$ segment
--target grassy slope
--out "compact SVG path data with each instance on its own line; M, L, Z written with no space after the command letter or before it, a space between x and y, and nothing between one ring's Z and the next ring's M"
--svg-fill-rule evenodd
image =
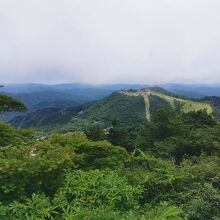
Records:
M146 94L144 97L145 108L146 114L146 118L149 122L151 120L150 107L150 103L149 98Z
M152 92L152 95L158 96L163 99L170 103L170 104L174 109L175 105L175 102L179 102L183 104L183 111L186 112L193 111L197 111L201 109L206 109L209 114L210 114L214 111L213 110L212 106L208 103L202 102L198 102L190 100L180 99L182 98L177 98L160 93L154 92Z

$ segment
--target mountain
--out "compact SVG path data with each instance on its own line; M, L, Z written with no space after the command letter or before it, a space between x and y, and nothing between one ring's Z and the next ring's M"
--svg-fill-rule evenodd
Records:
M7 84L2 88L1 89L2 92L11 93L30 93L44 91L56 91L75 90L83 90L87 89L100 90L114 91L124 89L128 89L132 88L135 89L139 89L143 87L146 87L146 85L140 84L111 84L95 85L80 83L67 83L51 85L49 84L42 84L31 83L27 84Z
M81 110L81 106L73 106L75 107L63 108L46 108L20 115L11 120L12 124L18 127L25 127L23 128L32 127L43 127L57 125L57 124L61 125L69 122L73 116L77 115L77 113Z
M78 103L84 103L86 102L104 98L104 97L109 95L113 92L100 89L92 89L86 88L88 89L83 89L63 90L47 90L37 91L29 93L4 93L12 97L20 100L32 111L32 107L44 102L47 103L55 102L70 101Z
M63 90L60 88L70 88L70 86L64 85L66 86L57 85L58 89L50 89L44 85L45 86L38 86L34 84L35 86L30 85L26 87L19 86L17 87L12 86L6 89L4 87L0 89L2 93L17 99L21 100L28 108L29 112L32 112L40 109L47 108L64 108L73 106L91 101L98 100L103 98L111 94L112 92L111 90L107 90L100 88L86 88L82 87L73 89L67 89ZM9 121L18 116L22 113L13 112L13 113L1 115L0 118L5 121ZM31 88L29 92L24 88ZM5 91L14 91L14 93L10 93ZM26 91L21 93L17 91Z
M192 100L169 92L161 88L154 87L152 88L147 88L136 90L132 89L128 90L123 90L113 93L109 96L97 101L95 101L72 107L62 108L47 108L24 114L17 117L10 121L10 123L18 127L36 127L40 129L65 132L69 131L82 130L95 125L98 125L103 128L107 128L111 126L112 121L115 120L122 126L131 126L135 127L138 126L146 120L150 120L153 113L158 109L162 107L170 108L174 108L181 106L184 112L203 109L206 109L208 113L215 113L218 107L215 108L214 104L207 99L201 100Z
M58 105L53 107L58 107L60 106L58 102L70 102L70 101L83 104L87 102L101 99L109 95L113 92L118 90L131 88L138 89L144 85L136 84L116 84L93 86L94 85L75 83L71 83L67 84L59 84L55 85L39 84L10 84L0 88L0 92L12 97L20 100L31 110L35 110L37 106L41 105L41 103L45 103L47 105L42 107L50 107L53 102L53 106L57 101Z
M50 85L44 84L10 84L0 88L1 92L18 99L22 101L28 108L30 112L45 108L65 108L70 107L74 105L82 104L88 102L102 99L108 96L113 92L120 90L136 89L140 89L147 86L139 84L112 84L100 85L96 86L87 84L75 83L67 83L65 84ZM190 99L193 98L202 98L208 96L220 96L220 86L217 84L164 84L160 85L161 94L162 93L172 96L187 97ZM7 121L9 121L16 117L20 115L20 113L12 113L0 116L0 119ZM216 112L219 110L215 108Z
M208 96L220 96L220 84L176 84L172 83L174 84L166 84L158 85L161 87L167 90L176 94L182 95L189 98L202 98Z
M23 96L23 94L19 95L17 94L12 97L19 97L16 99L22 100L28 108L28 112L32 112L38 110L48 108L65 108L75 106L80 104L76 102L71 100L61 99L60 100L55 98L53 99L52 97L50 100L46 101L48 99L47 97L43 97L37 98L39 97L33 98L35 97L29 96L28 98ZM9 121L18 116L23 115L24 115L24 113L18 112L13 112L5 114L4 114L0 116L0 120L1 119L5 121ZM35 103L36 100L36 105ZM19 98L20 96L20 99ZM41 101L43 102L40 102Z
M78 91L88 89L99 91L108 91L111 93L115 91L121 90L136 89L140 89L145 87L149 87L150 85L142 84L113 84L95 85L80 83L67 83L51 85L49 84L42 84L31 83L27 84L8 84L4 87L0 89L0 91L7 93L32 93L44 91L60 91L73 90ZM220 96L220 84L198 84L200 83L186 84L168 83L166 84L158 84L158 86L176 94L182 95L191 98L201 98L207 96ZM152 87L156 85L151 85Z
M129 125L133 124L136 125L140 123L145 119L144 104L142 97L133 97L125 96L119 93L115 92L113 94L101 100L91 102L75 107L73 112L73 108L68 108L58 109L52 108L48 109L43 109L33 112L24 114L17 117L10 121L10 123L18 127L43 127L51 125L47 122L51 120L51 114L55 118L56 116L56 121L59 121L53 129L56 129L64 131L79 130L98 124L103 127L106 127L111 125L112 120L116 119L123 125ZM66 122L67 117L70 121Z

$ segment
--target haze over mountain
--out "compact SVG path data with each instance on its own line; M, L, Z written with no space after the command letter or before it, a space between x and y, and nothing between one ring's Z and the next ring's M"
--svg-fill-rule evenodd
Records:
M148 83L144 84L145 83L133 84L104 84L95 86L91 84L77 83L52 84L38 84L32 83L30 84L8 84L4 87L0 88L0 92L3 92L14 95L15 94L21 97L16 98L22 98L20 94L27 94L28 96L32 96L29 94L34 94L40 92L55 93L62 94L67 92L70 94L66 97L67 99L71 93L72 96L75 92L79 96L83 96L86 94L92 97L94 94L94 98L88 99L83 100L87 101L95 99L105 97L101 95L97 98L94 93L99 91L99 94L109 95L111 92L124 89L138 89L143 88L149 86L158 86L166 89L169 91L192 98L200 98L206 96L220 96L220 84L216 83L210 84L200 84L196 83L186 84L176 84L172 83L166 84L152 84ZM38 96L40 99L44 97ZM22 101L26 102L25 100Z

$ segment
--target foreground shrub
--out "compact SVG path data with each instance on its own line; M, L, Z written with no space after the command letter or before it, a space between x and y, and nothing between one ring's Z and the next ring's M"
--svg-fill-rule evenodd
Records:
M84 171L79 170L74 172L68 173L66 177L64 186L60 190L55 199L55 203L60 206L60 203L62 209L69 206L72 208L82 207L87 208L96 208L102 206L110 207L111 209L120 210L125 210L134 209L138 207L138 201L141 195L142 189L138 186L134 186L130 185L125 177L119 175L113 171L98 171L100 170Z

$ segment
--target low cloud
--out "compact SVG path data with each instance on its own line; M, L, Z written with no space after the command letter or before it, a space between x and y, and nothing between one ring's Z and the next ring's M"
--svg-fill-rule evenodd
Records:
M167 82L220 82L220 64L219 60L220 54L220 16L219 12L220 0L187 0L183 1L169 0L113 0L109 1L97 0L61 0L40 0L36 1L28 0L8 0L0 2L0 76L2 82L10 83L23 82L43 82L50 83L78 81L97 84L101 83L122 82L162 83Z

